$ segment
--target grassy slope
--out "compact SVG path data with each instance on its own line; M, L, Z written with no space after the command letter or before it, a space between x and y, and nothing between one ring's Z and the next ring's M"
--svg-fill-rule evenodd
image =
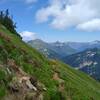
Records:
M0 38L0 46L1 44L4 48L2 49L4 50L0 49L0 66L1 64L5 66L7 65L4 63L6 59L7 58L15 60L15 61L19 67L20 67L26 72L37 77L38 79L39 80L46 86L47 90L44 94L44 99L47 100L60 100L66 98L69 100L90 100L93 98L94 98L93 100L100 100L100 84L88 76L83 73L70 68L70 66L66 65L61 62L55 61L48 61L44 56L37 52L37 51L26 44L20 39L15 35L10 33L8 30L1 26L0 27L0 32L4 34L6 36L11 38L11 41L8 42L8 41L1 37ZM62 91L58 88L61 83L59 80L53 80L53 75L55 72L59 73L59 78L64 81L64 88ZM6 86L1 84L0 85L0 95L1 97L5 95L4 94L6 95ZM0 80L4 79L7 81L9 80L4 72L6 70L2 69L1 68L0 77L1 77ZM26 63L26 60L29 60L30 58L33 62L34 60L34 64L28 63ZM12 48L12 46L14 46L17 48ZM9 82L8 83L9 85Z

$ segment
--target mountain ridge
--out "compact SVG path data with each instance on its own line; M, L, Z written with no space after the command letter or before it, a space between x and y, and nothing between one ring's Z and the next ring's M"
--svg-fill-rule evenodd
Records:
M71 55L64 58L63 59L64 62L67 63L77 69L81 70L85 72L91 76L98 80L100 80L100 71L99 73L100 69L99 70L100 66L100 62L99 64L100 60L99 62L100 56L100 49L96 48L92 49L88 49L84 51Z
M64 43L61 43L57 41L57 42L52 43L48 43L43 41L39 39L34 40L28 41L28 44L35 48L48 57L48 58L59 59L63 58L65 56L72 54L76 52L77 51ZM49 52L50 51L52 52Z
M52 42L48 43L50 42L46 42L42 40L38 39L34 40L28 41L28 44L35 48L45 55L49 58L57 58L61 60L63 57L77 53L83 51L87 49L98 48L100 48L100 41L98 40L97 40L90 42L59 42L61 41ZM45 50L44 49L48 49L45 53ZM54 53L51 53L52 51ZM50 50L51 52L49 52Z

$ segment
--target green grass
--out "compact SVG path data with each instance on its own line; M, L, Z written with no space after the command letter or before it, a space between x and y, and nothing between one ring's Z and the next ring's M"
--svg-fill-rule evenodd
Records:
M100 83L97 82L93 79L82 72L78 71L75 70L68 65L61 63L63 62L55 61L52 60L50 62L46 57L41 54L36 50L29 46L25 43L18 37L15 35L11 33L5 28L1 26L0 27L0 32L4 34L6 36L11 38L10 42L8 42L3 38L0 37L0 45L1 45L4 47L0 49L0 64L4 66L3 71L1 67L0 68L0 76L1 82L3 79L4 86L1 86L2 84L0 83L0 97L4 97L2 96L6 95L7 85L4 84L8 81L9 84L11 78L9 79L10 76L9 75L7 72L6 67L10 67L6 64L7 59L12 59L16 62L17 66L21 68L27 73L36 77L37 77L38 80L44 84L47 89L47 90L44 94L44 100L66 100L67 97L67 99L76 100L91 100L92 97L95 100L100 100ZM60 84L59 81L57 81L53 80L53 74L58 71L60 79L64 80L64 90L60 92L58 86ZM13 77L14 74L13 71L11 76ZM31 60L32 62L29 61ZM6 77L7 76L9 77Z
M2 85L0 85L0 98L2 99L6 94L6 88Z

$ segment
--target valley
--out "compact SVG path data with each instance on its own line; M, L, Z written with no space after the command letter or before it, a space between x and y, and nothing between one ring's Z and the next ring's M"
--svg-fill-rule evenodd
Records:
M48 58L53 59L57 59L63 61L63 62L68 64L72 66L74 68L78 70L80 70L86 73L94 78L98 80L100 80L100 42L98 41L89 42L85 43L73 42L63 42L63 43L61 42L47 43L43 41L38 39L38 40L29 41L28 44L37 49L38 50Z

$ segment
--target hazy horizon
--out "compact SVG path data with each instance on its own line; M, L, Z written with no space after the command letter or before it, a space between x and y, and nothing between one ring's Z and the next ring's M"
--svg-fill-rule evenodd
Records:
M32 40L26 41L27 42L36 40L40 40L47 43L53 43L57 42L64 43L72 42L79 43L86 43L90 42L88 43L93 42L99 42L100 40L87 41L62 41L58 40L52 41L48 41L37 38Z

